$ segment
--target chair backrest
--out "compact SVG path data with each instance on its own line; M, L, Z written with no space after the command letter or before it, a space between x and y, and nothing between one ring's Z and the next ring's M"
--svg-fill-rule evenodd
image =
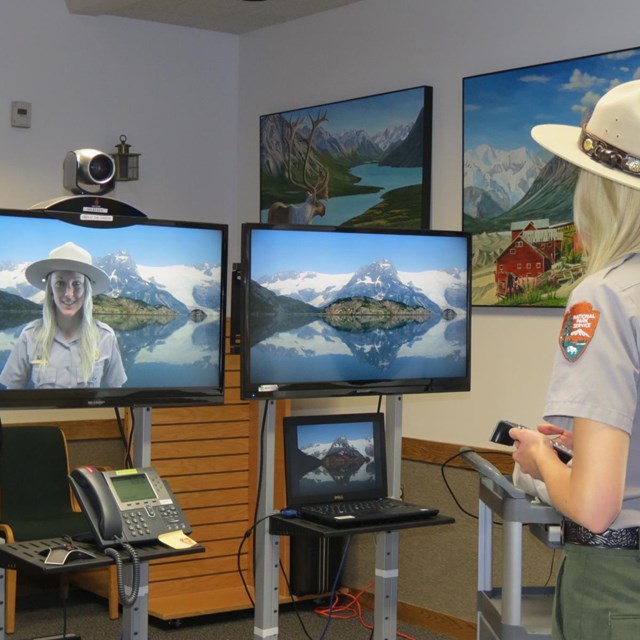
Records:
M85 530L84 518L72 509L68 479L68 458L64 434L57 426L29 426L3 427L1 431L0 456L0 521L12 527L16 540L35 539L78 533Z

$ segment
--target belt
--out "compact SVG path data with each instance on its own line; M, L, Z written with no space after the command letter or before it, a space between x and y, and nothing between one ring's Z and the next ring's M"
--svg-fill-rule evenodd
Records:
M601 533L595 533L569 520L564 519L562 525L563 542L587 546L616 549L639 549L640 545L640 527L635 527L619 529L608 529Z

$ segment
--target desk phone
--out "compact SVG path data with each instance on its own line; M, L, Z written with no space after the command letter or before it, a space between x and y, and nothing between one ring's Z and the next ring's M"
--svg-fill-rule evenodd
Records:
M168 484L164 481L153 467L101 471L89 465L72 471L69 478L72 489L89 521L97 546L102 549L126 542L132 545L156 542L162 533L181 530L188 534L191 530L185 516Z

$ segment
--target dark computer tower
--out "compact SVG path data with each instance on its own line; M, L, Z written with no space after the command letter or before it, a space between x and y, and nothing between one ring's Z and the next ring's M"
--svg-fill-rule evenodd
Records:
M289 579L291 593L296 596L311 595L329 593L332 589L340 564L345 542L344 538L322 538L299 536L290 536L290 574Z

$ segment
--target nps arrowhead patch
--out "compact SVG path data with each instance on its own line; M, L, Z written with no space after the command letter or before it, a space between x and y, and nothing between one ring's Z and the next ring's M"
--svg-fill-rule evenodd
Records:
M575 362L584 352L590 343L595 333L600 315L599 311L595 310L590 302L578 302L570 307L565 313L559 339L560 347L565 358L571 362Z

